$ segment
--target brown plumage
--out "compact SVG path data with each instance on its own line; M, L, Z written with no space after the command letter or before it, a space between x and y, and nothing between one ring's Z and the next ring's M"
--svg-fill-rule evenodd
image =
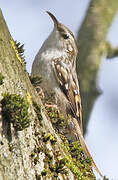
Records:
M92 163L97 172L102 176L101 172L100 172L95 163L88 149L84 139L82 131L83 131L82 124L82 113L81 98L80 96L78 80L76 70L76 59L78 51L76 43L76 41L72 32L64 25L58 22L58 21L52 13L48 12L47 12L52 19L54 23L54 29L53 31L48 38L44 43L38 53L33 63L32 68L32 76L42 76L43 79L42 84L42 88L44 92L49 92L47 93L54 92L55 94L55 102L63 113L71 112L72 116L73 116L72 120L74 124L74 127L80 140L82 146L87 156L91 158L92 159Z
M68 61L66 59L65 63L62 56L62 59L61 57L53 60L54 64L54 69L56 76L56 78L60 86L60 87L64 93L70 104L70 107L73 115L78 121L80 125L81 129L82 133L83 132L82 121L82 114L81 99L79 89L78 81L75 68L75 63L71 64L73 63L68 64L68 62L71 62L71 60L69 60L70 57L68 57ZM67 61L67 64L66 62Z

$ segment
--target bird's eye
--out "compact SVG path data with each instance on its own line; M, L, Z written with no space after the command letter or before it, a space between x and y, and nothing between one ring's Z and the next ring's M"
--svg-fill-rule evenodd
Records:
M62 34L62 36L64 39L68 39L69 37L70 36L66 34Z

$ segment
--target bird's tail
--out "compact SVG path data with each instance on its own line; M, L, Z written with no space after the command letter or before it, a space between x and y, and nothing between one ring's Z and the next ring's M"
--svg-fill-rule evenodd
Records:
M73 121L75 128L76 132L79 137L80 142L83 148L83 149L88 157L91 158L92 162L92 164L95 169L99 174L101 177L104 177L98 168L95 162L92 157L92 156L89 151L84 138L81 131L80 127L76 119L74 118L73 117Z

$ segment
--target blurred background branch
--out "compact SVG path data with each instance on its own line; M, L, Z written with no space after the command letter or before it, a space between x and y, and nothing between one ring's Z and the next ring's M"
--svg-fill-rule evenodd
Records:
M117 57L118 55L118 47L114 47L110 44L112 43L106 42L106 57L107 59L111 59Z
M116 0L91 0L90 4L88 9L84 20L78 32L78 39L77 37L79 53L77 64L78 77L80 82L81 95L82 97L83 109L84 129L84 133L86 132L87 126L92 109L95 102L97 98L101 93L101 91L98 86L97 83L97 76L100 68L102 55L106 53L106 37L109 29L115 16L118 9L118 1ZM116 48L113 52L113 50L110 45L110 43L108 47L108 42L107 45L107 58L115 57L117 55L118 51Z

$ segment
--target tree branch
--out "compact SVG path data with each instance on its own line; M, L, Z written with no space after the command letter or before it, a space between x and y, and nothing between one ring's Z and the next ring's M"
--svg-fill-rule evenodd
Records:
M107 59L111 59L117 57L118 57L118 47L114 47L108 42L106 42L106 57Z
M103 54L106 41L107 31L108 33L109 28L111 25L116 13L118 9L118 1L116 0L98 0L100 1L95 0L91 0L90 4L83 22L78 33L78 39L77 37L79 53L77 64L78 77L80 82L80 87L82 99L83 109L84 128L84 132L86 131L86 127L91 113L91 111L96 100L101 93L101 92L98 87L97 82L97 76L101 63L101 58Z
M7 27L1 11L0 12L0 179L8 180L15 179L20 179L24 180L28 179L32 180L45 179L89 179L95 179L92 169L91 160L85 157L81 146L78 141L74 142L69 142L67 138L60 132L68 131L66 121L63 116L58 109L46 109L36 91L32 85L29 79L28 73L26 71L24 61L19 54L18 47L16 48L14 40L12 39ZM56 125L63 127L62 131L59 132L57 128L56 129ZM70 137L72 132L68 132L68 136Z

